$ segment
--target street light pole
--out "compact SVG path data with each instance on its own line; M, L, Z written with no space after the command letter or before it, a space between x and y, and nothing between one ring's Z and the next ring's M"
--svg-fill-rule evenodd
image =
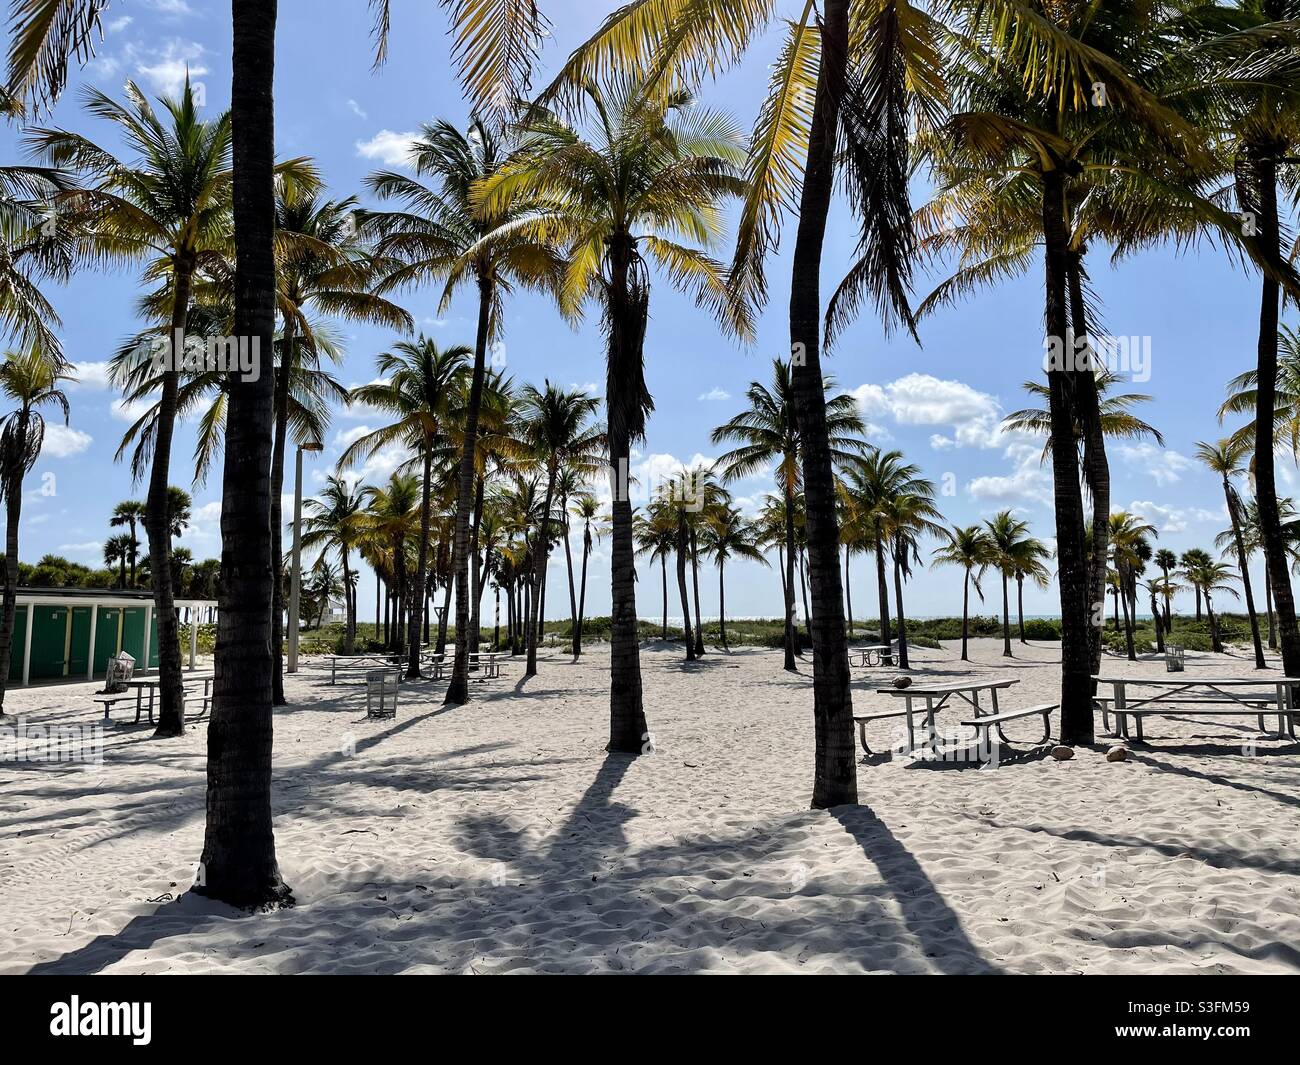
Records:
M287 673L296 673L298 665L299 627L301 582L300 561L301 541L303 451L322 451L322 444L313 441L297 446L295 460L295 484L290 597L288 625L288 652Z

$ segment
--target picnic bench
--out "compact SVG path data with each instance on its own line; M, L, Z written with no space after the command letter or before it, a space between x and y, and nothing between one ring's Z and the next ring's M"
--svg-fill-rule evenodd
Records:
M907 731L907 749L909 754L916 749L914 714L925 713L927 745L932 744L935 733L935 715L955 696L974 708L976 716L983 717L980 693L987 693L991 699L992 717L999 715L998 692L1020 682L1015 678L993 678L965 682L933 683L919 682L904 688L882 687L877 689L877 693L903 699L905 708L854 714L854 720L859 726L860 743L867 756L874 755L867 741L866 724L888 718L903 717ZM923 706L913 704L921 701L925 702ZM1017 711L1016 716L1025 716ZM1001 720L1011 720L1004 716Z
M1039 743L1046 743L1051 736L1050 714L1059 708L1060 703L1048 703L1024 708L984 715L976 714L971 718L960 722L963 726L974 727L976 743L981 746L988 746L990 728L996 728L1000 741L1005 744L1011 744L1002 729L1003 723L1025 717L1036 715L1041 715L1043 721L1044 733Z
M331 665L331 685L335 684L340 671L347 673L361 671L363 672L379 668L387 668L401 664L405 656L395 653L381 653L379 654L355 655L348 656L338 655L328 655Z
M1129 717L1136 723L1136 742L1144 742L1142 718L1148 716L1244 716L1257 718L1259 732L1268 733L1264 717L1276 715L1278 719L1278 734L1297 738L1291 715L1297 701L1291 692L1300 687L1300 677L1195 677L1184 674L1180 676L1147 677L1097 676L1093 678L1098 685L1111 685L1112 697L1097 697L1103 716L1103 727L1109 734L1129 738ZM1130 697L1129 688L1151 688L1155 693L1135 699ZM1115 714L1116 726L1112 733L1109 718L1110 713ZM1270 690L1250 692L1250 688Z
M865 667L880 665L892 666L895 662L893 644L880 644L849 648L850 661L851 665L859 665Z
M111 724L111 710L119 703L134 700L136 713L132 723L138 724L142 713L147 713L149 723L155 723L153 714L156 696L161 687L161 678L157 676L133 678L124 682L131 691L116 693L96 693L93 701L103 707L104 723ZM197 694L199 681L203 681L203 692L200 698L200 709L193 719L201 718L208 710L212 699L211 690L214 674L199 674L185 673L182 678L183 694L187 696ZM142 700L146 690L150 694L147 704Z

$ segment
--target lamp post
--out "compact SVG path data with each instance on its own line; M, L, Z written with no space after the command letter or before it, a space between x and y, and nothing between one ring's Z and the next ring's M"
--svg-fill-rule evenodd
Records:
M298 662L299 625L301 584L300 561L301 539L303 451L320 452L324 447L319 441L310 441L297 446L295 460L295 487L290 596L288 627L288 655L287 672L296 674Z

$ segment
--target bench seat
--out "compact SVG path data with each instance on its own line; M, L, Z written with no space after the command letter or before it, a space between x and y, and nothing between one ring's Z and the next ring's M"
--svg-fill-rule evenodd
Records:
M996 728L1000 739L1004 743L1010 743L1001 726L1005 722L1035 715L1041 715L1044 727L1044 734L1039 743L1045 743L1051 736L1050 714L1059 708L1060 703L1048 703L986 715L976 716L960 721L962 725L975 728L977 741L986 740L990 728Z
M853 719L859 726L860 743L866 755L873 756L875 752L870 749L866 735L866 723L884 719L905 717L909 715L926 715L927 707L923 705L913 705L910 710L905 708L882 711L873 711L868 713L854 714Z

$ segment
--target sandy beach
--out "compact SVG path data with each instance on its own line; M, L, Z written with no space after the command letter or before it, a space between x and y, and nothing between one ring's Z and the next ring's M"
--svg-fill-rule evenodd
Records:
M1259 737L1250 718L1152 720L1128 762L1106 762L1104 745L1059 763L1034 746L1041 733L1035 718L1013 722L998 767L874 759L859 762L860 807L811 812L811 659L800 676L783 673L779 651L714 652L687 667L678 648L650 643L642 651L646 707L657 751L642 759L606 758L608 652L596 645L576 664L558 651L545 652L539 677L522 681L523 661L507 662L502 678L473 683L470 705L443 710L441 681L404 684L396 720L367 721L362 684L328 684L328 671L312 661L286 685L291 705L276 712L274 802L279 860L297 907L251 916L187 894L203 839L205 723L198 721L181 740L152 741L150 727L121 724L107 731L103 764L86 768L6 761L0 768L0 973L608 972L1285 973L1300 971L1300 745ZM913 677L1015 676L1003 708L1054 699L1058 647L1016 645L1016 660L1002 659L1000 641L980 640L967 667L953 646L915 652ZM96 721L88 684L12 690L6 706L34 726ZM1188 654L1189 675L1250 674L1250 658ZM855 709L885 705L872 689L895 672L855 668ZM1107 672L1164 674L1163 662L1107 659ZM871 734L886 748L892 729L883 722ZM940 724L955 728L959 713L945 710Z

